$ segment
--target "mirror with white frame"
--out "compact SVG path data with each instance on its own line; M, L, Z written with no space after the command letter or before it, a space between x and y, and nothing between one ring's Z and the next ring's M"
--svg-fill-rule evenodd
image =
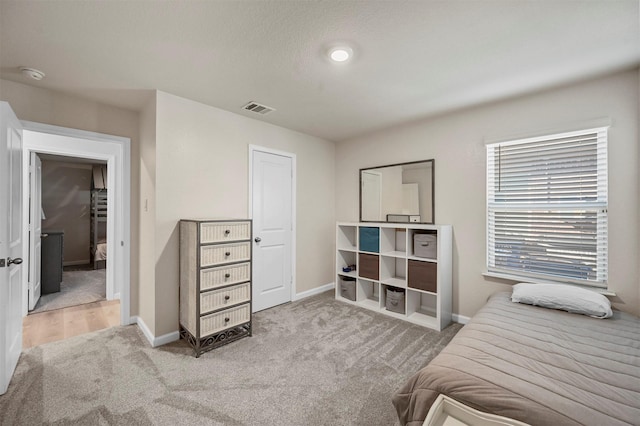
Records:
M360 169L360 222L409 222L434 224L434 159Z

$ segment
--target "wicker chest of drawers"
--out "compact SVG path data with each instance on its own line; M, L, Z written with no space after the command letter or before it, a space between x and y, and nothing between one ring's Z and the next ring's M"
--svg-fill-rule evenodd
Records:
M182 219L180 223L180 336L192 346L196 357L207 351L247 336L251 336L251 260L252 256L251 235L251 221L246 219L230 220L198 220Z

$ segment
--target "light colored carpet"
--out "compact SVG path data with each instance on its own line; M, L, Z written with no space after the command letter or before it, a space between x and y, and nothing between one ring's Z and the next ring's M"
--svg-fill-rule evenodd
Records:
M254 335L207 353L196 359L183 341L152 349L136 326L117 327L30 349L23 353L7 393L0 398L0 424L8 425L56 424L168 425L187 424L212 425L391 425L398 422L390 398L404 381L433 358L462 327L456 323L440 333L333 300L333 291L254 314Z
M106 269L99 269L97 270L85 270L63 271L63 280L60 287L60 292L53 293L42 295L37 303L35 309L30 313L36 313L104 300L106 300Z

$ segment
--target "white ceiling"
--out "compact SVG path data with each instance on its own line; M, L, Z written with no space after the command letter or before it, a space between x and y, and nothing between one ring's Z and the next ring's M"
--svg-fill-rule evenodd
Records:
M21 1L0 0L0 76L5 79L60 91L124 108L140 110L148 90L156 89L337 142L386 127L461 108L518 95L639 65L640 61L640 17L638 0L561 0L337 1L252 0L238 1ZM330 63L325 52L335 42L347 42L354 51L354 58L347 64ZM264 117L240 109L251 100L277 109ZM35 67L47 73L41 82L29 81L17 71L20 66Z

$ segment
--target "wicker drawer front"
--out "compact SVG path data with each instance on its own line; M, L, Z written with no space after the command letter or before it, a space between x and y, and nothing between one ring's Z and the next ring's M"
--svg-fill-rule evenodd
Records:
M200 224L200 237L201 243L216 243L228 241L233 241L246 240L250 239L251 231L249 222L230 222L226 223L204 223Z
M250 242L242 242L244 243L227 244L207 246L201 246L201 267L211 266L221 264L233 262L246 261L250 260Z
M250 301L250 283L247 282L236 286L211 291L200 294L200 304L201 314L205 314L228 306L232 306L241 303Z
M250 318L250 306L248 303L243 305L201 317L200 320L200 333L202 337L239 325L248 322Z
M250 263L245 263L207 269L202 269L200 272L200 290L202 291L211 289L222 286L248 281L250 280L251 272Z

